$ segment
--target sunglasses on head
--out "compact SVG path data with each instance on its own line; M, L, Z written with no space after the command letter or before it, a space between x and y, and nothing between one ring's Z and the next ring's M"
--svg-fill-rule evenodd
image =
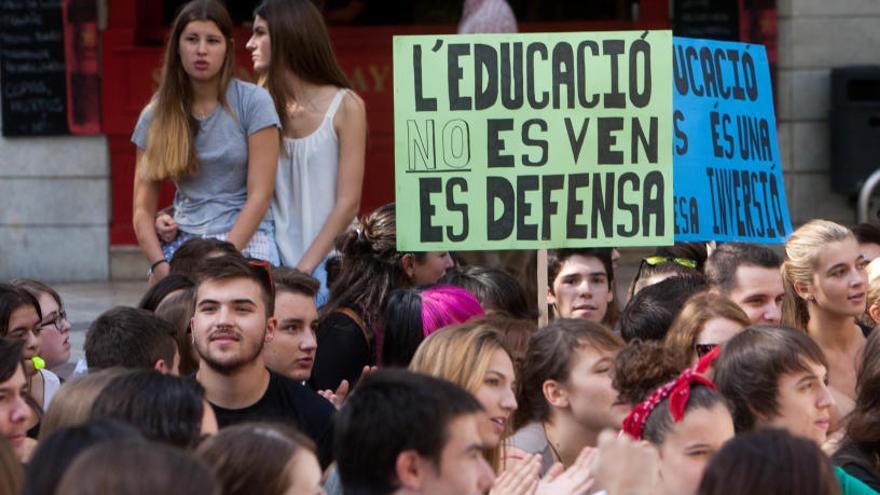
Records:
M274 296L274 283L272 277L272 265L268 261L256 259L248 259L248 265L255 270L258 275L268 287L270 295Z
M680 266L690 269L696 269L697 265L696 261L691 259L678 257L670 257L657 255L653 255L642 259L633 283L639 281L644 267L646 265L654 267L667 263L674 263Z
M697 265L696 261L691 259L679 257L670 257L655 255L657 256L650 256L643 259L642 262L652 267L671 262L690 269L696 269Z
M714 343L709 343L707 344L694 344L694 350L698 358L701 358L712 351L715 348L720 344Z

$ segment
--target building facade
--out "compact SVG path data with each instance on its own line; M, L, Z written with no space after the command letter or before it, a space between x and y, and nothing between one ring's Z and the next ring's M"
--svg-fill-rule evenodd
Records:
M0 280L24 276L56 282L142 277L146 264L135 243L130 223L134 149L128 138L138 113L154 88L169 2L160 0L99 0L99 23L101 35L102 110L100 135L47 137L0 137ZM777 36L775 43L778 135L790 211L795 225L819 217L845 223L855 222L854 200L830 190L831 157L829 123L831 68L854 64L880 64L880 3L870 0L781 0L761 3L767 12L752 23ZM390 34L453 32L456 26L448 21L449 12L421 12L420 16L435 16L431 23L394 26L369 25L330 27L339 58L354 87L367 101L370 130L366 181L363 206L366 211L393 199L391 75ZM509 2L530 17L520 25L525 31L672 28L675 14L671 0L641 0L634 21L627 2L606 2L609 18L568 21L541 18L538 2ZM243 26L236 34L241 77L251 77L247 69L249 59L242 48L249 32ZM740 15L749 12L748 0L740 0ZM169 202L172 189L166 186L162 197Z

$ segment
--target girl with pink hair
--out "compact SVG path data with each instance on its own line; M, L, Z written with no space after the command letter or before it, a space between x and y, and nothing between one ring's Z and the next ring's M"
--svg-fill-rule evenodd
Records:
M433 285L397 290L392 293L387 306L385 317L384 340L382 346L382 365L407 367L416 351L423 340L436 331L444 327L465 322L474 316L483 315L484 311L476 297L470 292L464 289L447 285Z

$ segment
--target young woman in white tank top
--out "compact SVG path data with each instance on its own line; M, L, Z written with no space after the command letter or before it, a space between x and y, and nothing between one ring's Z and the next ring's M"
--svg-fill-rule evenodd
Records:
M364 103L352 90L334 56L322 17L310 0L266 0L256 10L252 36L247 44L256 71L261 74L261 81L273 97L283 125L283 142L272 205L278 246L282 265L295 267L306 273L312 273L322 281L322 293L326 297L326 275L324 261L332 249L335 238L349 226L359 209L364 170L367 125Z

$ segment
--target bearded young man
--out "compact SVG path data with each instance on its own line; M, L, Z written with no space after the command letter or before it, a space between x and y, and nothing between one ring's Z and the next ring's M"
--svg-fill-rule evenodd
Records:
M302 384L267 369L263 357L263 346L275 336L274 300L272 285L267 266L250 262L239 256L228 255L204 261L197 274L195 311L191 323L194 346L202 361L195 378L205 389L205 397L213 407L220 427L248 421L265 421L292 424L315 441L323 468L332 461L333 418L335 409L329 402Z

